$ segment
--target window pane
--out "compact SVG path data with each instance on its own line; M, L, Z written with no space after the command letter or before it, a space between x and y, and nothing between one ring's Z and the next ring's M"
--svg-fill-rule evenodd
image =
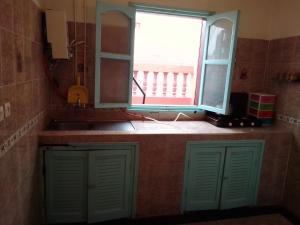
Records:
M221 19L216 21L213 25L211 25L209 32L209 41L207 55L207 59L228 59L229 57L229 53L231 41L232 31L232 27L233 23L228 20L224 19Z
M146 95L145 104L158 105L195 105L195 93L198 70L199 70L199 59L202 62L201 52L202 48L202 31L205 24L203 19L153 13L136 12L136 19L134 57L134 77ZM132 104L143 104L143 94L134 82L132 88Z
M104 52L124 54L129 54L130 52L130 29L131 23L130 18L129 18L124 14L120 12L107 12L101 15L102 24L101 22L101 51Z
M128 61L119 60L103 59L102 57L100 66L101 70L100 75L100 103L128 103L128 83L129 77L130 65Z
M205 72L204 86L203 97L203 104L206 105L218 108L222 108L223 106L225 88L227 69L227 65L206 65Z

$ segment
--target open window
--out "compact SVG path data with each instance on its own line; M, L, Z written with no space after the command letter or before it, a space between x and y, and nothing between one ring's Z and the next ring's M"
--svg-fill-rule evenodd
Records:
M97 2L97 40L95 98L95 107L127 107L134 110L176 110L180 111L195 110L206 110L224 114L228 113L228 109L237 31L238 11L215 15L205 11L200 12L152 7L137 4L133 7L120 7Z
M128 107L129 105L131 95L130 94L132 83L133 53L133 36L135 24L135 9L129 7L104 4L101 2L97 2L96 25L96 57L95 64L96 68L95 73L95 108L111 108Z
M232 76L235 56L235 50L237 31L238 11L211 16L207 18L207 26L204 50L201 74L199 108L218 113L227 114L229 109L229 100L231 89Z

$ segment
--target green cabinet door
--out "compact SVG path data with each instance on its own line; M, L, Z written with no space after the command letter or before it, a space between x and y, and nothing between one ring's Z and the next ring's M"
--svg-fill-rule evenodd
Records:
M258 140L242 140L240 141L212 141L192 142L188 143L187 148L185 166L184 189L182 205L182 211L188 211L218 209L226 209L238 207L255 205L260 174L261 163L263 154L264 141Z
M219 206L220 193L222 177L224 159L225 151L223 147L200 147L196 145L190 145L187 152L186 162L185 181L185 190L183 204L183 211L205 210L212 209L217 209Z
M115 149L113 150L90 151L89 156L89 174L88 209L89 213L88 220L89 223L98 222L114 219L131 217L132 211L132 206L133 176L134 176L132 167L133 159L133 152L129 149Z
M255 146L240 147L228 147L226 151L226 161L224 170L224 174L222 188L222 194L220 208L223 209L233 208L237 207L254 205L256 201L256 193L259 174L260 163L261 157L261 152L259 147Z
M45 184L46 218L47 224L62 223L69 223L82 222L86 221L87 215L87 204L86 200L87 184L87 153L80 151L45 151Z

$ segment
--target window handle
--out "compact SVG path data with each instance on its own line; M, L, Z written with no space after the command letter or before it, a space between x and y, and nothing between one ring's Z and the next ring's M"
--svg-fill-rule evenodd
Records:
M134 77L133 76L133 80L141 92L142 92L143 96L143 104L145 104L146 94L141 87Z

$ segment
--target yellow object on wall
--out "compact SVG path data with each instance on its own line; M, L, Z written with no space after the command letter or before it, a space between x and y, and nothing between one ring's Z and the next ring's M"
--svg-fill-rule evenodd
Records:
M70 86L68 90L68 103L71 104L80 106L89 104L88 103L88 89L80 84L80 77L78 74L77 79L77 84L75 85Z

